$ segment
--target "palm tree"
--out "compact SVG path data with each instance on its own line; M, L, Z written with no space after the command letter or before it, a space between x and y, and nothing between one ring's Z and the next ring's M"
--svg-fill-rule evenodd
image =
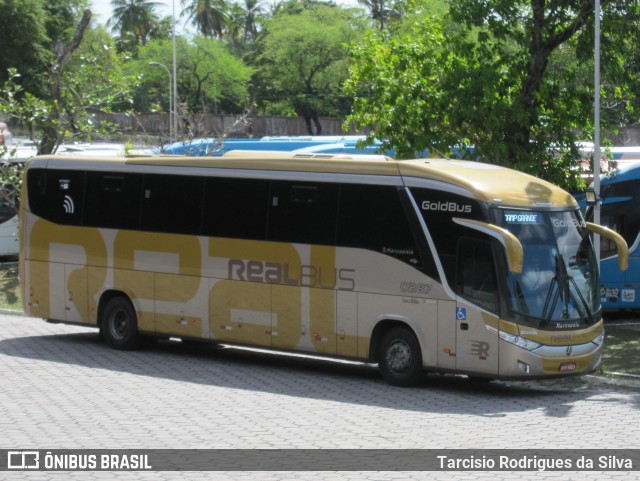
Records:
M183 8L180 16L187 16L189 21L194 25L201 34L206 37L211 37L215 36L220 37L224 34L224 28L227 17L227 6L224 0L180 0Z
M234 3L229 10L227 16L227 20L225 24L225 37L233 42L234 46L238 47L242 44L242 39L245 22L245 10L239 5Z
M245 0L245 6L243 9L245 14L244 23L244 28L245 40L254 40L258 32L257 24L259 18L265 16L264 3L260 0Z
M240 45L243 38L245 42L250 42L256 38L258 31L258 19L264 15L263 2L260 0L244 0L244 7L239 3L233 3L227 14L227 19L225 31L225 35L233 41L236 46Z
M358 2L369 10L371 19L377 24L381 34L384 33L385 28L388 28L392 19L400 16L400 12L395 8L393 0L357 0Z
M111 0L113 11L112 17L107 22L107 26L112 27L112 32L118 33L122 39L132 36L135 38L137 44L146 44L149 39L152 32L157 30L160 21L154 10L162 5L160 3L147 0Z

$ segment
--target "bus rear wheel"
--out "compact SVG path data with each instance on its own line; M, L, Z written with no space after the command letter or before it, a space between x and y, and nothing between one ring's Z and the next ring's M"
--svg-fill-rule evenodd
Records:
M137 319L135 311L129 300L123 297L115 297L107 302L104 308L101 320L100 331L106 342L111 346L117 349L124 350L134 349L139 345L140 339L137 327Z
M387 382L393 385L404 387L414 386L422 380L423 374L421 352L419 343L415 335L409 329L402 327L393 327L385 333L381 340L379 347L378 365L382 376Z

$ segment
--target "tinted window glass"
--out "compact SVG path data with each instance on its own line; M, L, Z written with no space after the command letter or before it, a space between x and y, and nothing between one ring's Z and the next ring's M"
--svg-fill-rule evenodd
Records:
M456 291L460 296L491 312L498 313L498 298L493 254L490 243L477 239L461 238L458 243L458 261Z
M43 170L35 169L29 171L28 176L30 208L38 215L50 221L62 224L82 225L82 218L84 187L84 172L74 172L62 170Z
M624 232L625 222L625 216L621 213L617 213L609 211L601 216L601 225L605 226L621 234ZM607 237L601 236L600 239L600 254L603 259L617 254L617 246L614 240ZM630 245L634 242L630 242L631 236L625 237L628 245Z
M200 234L204 179L196 177L173 175L145 175L143 191L141 227L145 230L189 234Z
M459 238L468 234L469 229L454 222L452 218L469 218L486 221L486 215L480 203L473 199L443 191L419 188L412 188L411 192L414 197L434 243L448 282L451 286L455 283L457 247Z
M640 207L640 197L638 194L638 181L627 181L609 184L603 187L602 196L604 202L601 208L601 224L611 228L623 236L629 246L633 245L638 235L640 228L640 216L636 215ZM616 254L617 250L613 241L601 236L601 257L607 257Z
M211 178L206 180L206 189L204 207L204 234L213 236L257 240L264 240L266 236L269 184L268 180Z
M335 238L338 192L338 186L334 184L275 181L271 183L268 234L268 240L297 243L328 245L335 245Z
M338 232L338 244L342 246L368 249L397 258L414 266L420 268L422 263L415 239L399 197L397 188L393 186L353 185L343 185L340 201L340 214Z
M139 229L142 180L142 174L121 173L87 172L87 188L85 208L85 225L110 228Z

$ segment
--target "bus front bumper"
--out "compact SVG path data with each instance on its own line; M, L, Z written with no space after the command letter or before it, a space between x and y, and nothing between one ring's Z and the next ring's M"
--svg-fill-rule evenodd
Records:
M530 379L571 376L588 374L596 371L602 358L603 346L592 342L578 345L558 346L550 346L544 345L534 350L529 351L500 339L500 355L499 378Z

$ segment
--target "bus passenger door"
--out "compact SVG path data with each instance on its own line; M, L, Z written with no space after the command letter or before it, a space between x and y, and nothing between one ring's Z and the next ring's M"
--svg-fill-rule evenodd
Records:
M456 291L458 295L455 311L456 339L456 368L464 372L491 375L497 375L499 362L498 339L486 326L498 327L499 317L494 313L498 312L499 306L495 264L491 243L477 238L461 238L458 243L456 279Z

